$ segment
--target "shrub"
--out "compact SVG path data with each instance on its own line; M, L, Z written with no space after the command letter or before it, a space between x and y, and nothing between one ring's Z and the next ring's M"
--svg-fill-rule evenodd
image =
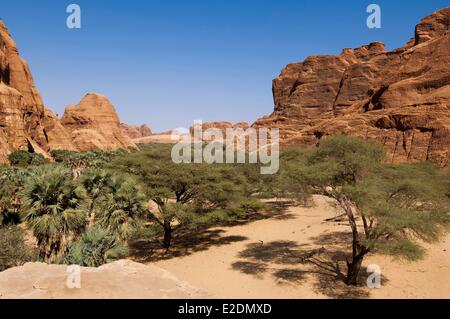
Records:
M95 228L85 232L80 239L72 244L63 259L63 263L68 264L74 264L86 267L97 267L107 263L127 256L128 252L127 246L105 230L99 228Z
M0 272L8 268L18 266L31 261L36 260L36 255L35 251L27 246L24 239L24 231L17 226L8 227L0 228Z
M2 167L0 170L0 225L18 224L20 221L20 213L22 205L22 192L24 184L30 174L29 170L15 167Z
M47 163L47 160L40 154L32 153L25 151L15 151L8 155L8 157L10 164L15 166L26 167L30 165L36 165L34 166L41 165Z

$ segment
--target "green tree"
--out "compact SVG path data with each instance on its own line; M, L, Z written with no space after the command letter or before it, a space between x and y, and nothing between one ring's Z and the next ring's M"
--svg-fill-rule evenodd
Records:
M347 271L345 282L350 285L356 285L364 257L370 252L377 251L389 253L412 259L420 256L422 251L416 240L434 241L448 225L449 209L448 201L445 196L448 180L442 170L430 164L410 164L392 165L383 163L384 155L383 147L376 143L345 136L334 136L322 140L319 147L309 152L298 153L291 161L288 174L295 177L300 184L309 188L310 192L327 196L337 201L347 217L352 234L352 257L347 262Z
M103 175L108 184L105 188L106 192L99 197L94 206L95 218L95 223L107 230L112 234L116 236L122 241L127 241L134 233L139 226L142 219L147 211L145 207L145 197L143 192L135 180L129 178L127 179L120 177L112 177L107 174Z
M112 235L106 230L96 227L97 228L90 229L83 233L82 237L71 245L63 259L63 263L71 265L79 265L85 267L98 267L102 265L127 256L128 250L127 246L120 241L113 235Z
M126 151L118 149L119 150L105 151L99 151L101 150L86 152L78 152L63 150L52 150L51 155L57 164L59 163L71 169L74 179L78 178L81 176L85 169L101 169L114 158L120 155L126 154Z
M246 189L247 181L244 175L234 165L206 164L176 164L171 159L171 145L153 145L145 147L141 147L141 151L117 158L112 165L115 170L133 175L144 185L147 196L157 207L149 207L150 218L164 229L163 247L167 249L170 247L174 231L182 226L193 227L226 217L237 213L256 208L256 204L248 200Z
M101 198L113 190L112 187L114 183L112 174L107 171L95 169L91 169L86 171L81 178L81 183L86 191L89 202L88 205L88 228L91 229L94 227L95 218L96 206Z
M86 212L83 206L85 203L86 195L84 189L73 181L70 171L61 167L48 166L36 169L26 183L23 193L24 206L23 210L24 214L24 218L37 240L38 244L40 257L46 262L51 262L62 255L73 237L77 236L85 228L86 222Z

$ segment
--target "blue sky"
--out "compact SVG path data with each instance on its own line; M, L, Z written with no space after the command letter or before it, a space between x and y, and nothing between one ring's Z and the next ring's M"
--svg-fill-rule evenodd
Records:
M345 47L356 47L374 41L382 41L391 49L402 46L414 33L414 27L423 17L436 10L450 5L450 0L370 0L327 1L323 0L138 0L118 1L96 0L27 0L2 2L0 14L18 44L20 52L30 64L35 81L47 105L61 116L66 105L77 103L88 91L106 94L117 108L123 122L134 124L147 123L156 131L189 126L197 118L205 121L222 120L251 122L263 115L271 113L273 109L271 82L286 64L303 60L308 55L337 54ZM66 7L71 3L80 4L82 11L82 27L79 31L66 28ZM382 11L382 28L377 30L366 28L366 7L372 3L380 4Z

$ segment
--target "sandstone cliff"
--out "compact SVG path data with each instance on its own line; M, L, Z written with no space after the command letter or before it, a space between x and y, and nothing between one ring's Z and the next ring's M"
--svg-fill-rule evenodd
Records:
M60 123L70 132L73 144L80 151L87 151L95 149L110 150L121 148L127 149L130 148L136 148L136 146L124 132L120 125L120 120L113 106L106 96L94 93L89 93L76 105L67 107Z
M382 43L377 42L355 49L346 49L338 56L329 55L308 57L304 62L289 64L273 82L273 88L275 109L273 113L256 121L252 127L279 127L283 144L306 145L315 145L323 136L340 133L349 134L369 139L376 139L384 144L392 162L432 160L442 166L450 166L450 7L441 10L425 18L417 25L414 38L403 47L390 52L386 51Z
M225 141L226 137L226 133L227 129L233 129L231 130L241 129L245 130L249 128L249 124L245 122L241 122L234 124L230 122L226 121L222 121L220 122L208 122L202 123L202 131L203 135L207 130L213 129L218 130L222 133L222 140ZM203 140L206 141L212 141L215 139L213 135L211 138L205 138L207 137L203 136ZM194 126L190 127L190 132L191 136L194 136Z
M58 124L56 117L46 115L46 110L43 104L42 99L34 83L31 73L27 64L24 59L20 56L17 47L4 23L0 19L0 162L6 162L8 154L15 150L27 150L46 154L45 153L50 150L50 145L53 143L69 149L73 147L64 134L54 134L50 133L54 128L61 129ZM49 136L53 136L53 141L49 145Z
M4 23L0 19L0 163L8 163L7 157L12 151L23 150L39 153L48 157L48 152L54 149L60 149L78 151L87 151L96 149L107 150L119 148L132 148L136 147L129 137L125 134L120 126L120 120L114 108L106 97L96 94L89 94L76 106L68 107L61 122L55 114L44 106L42 99L34 83L29 67L25 61L19 54L17 47ZM147 134L150 129L146 127L141 127L141 134Z
M146 125L147 124L141 125L129 125L122 123L121 126L122 129L127 136L132 139L137 139L150 136L153 134L151 128Z

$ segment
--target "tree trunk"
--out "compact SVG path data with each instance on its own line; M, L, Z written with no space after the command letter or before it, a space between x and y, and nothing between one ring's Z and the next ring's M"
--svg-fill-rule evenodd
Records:
M368 248L361 244L360 240L354 212L354 206L352 202L345 196L341 196L339 199L339 203L344 210L347 215L348 219L352 232L352 260L350 263L347 259L347 268L348 266L347 275L344 282L348 285L357 285L358 279L364 256L369 252Z
M168 250L170 248L172 237L172 229L170 225L170 222L164 222L164 240L163 247Z
M95 221L95 213L94 208L92 203L89 209L88 218L88 229L91 230L93 229Z
M358 281L358 277L361 269L362 263L364 256L364 254L360 254L354 257L353 256L352 262L347 262L347 268L348 266L347 275L345 279L345 283L348 285L357 285Z

